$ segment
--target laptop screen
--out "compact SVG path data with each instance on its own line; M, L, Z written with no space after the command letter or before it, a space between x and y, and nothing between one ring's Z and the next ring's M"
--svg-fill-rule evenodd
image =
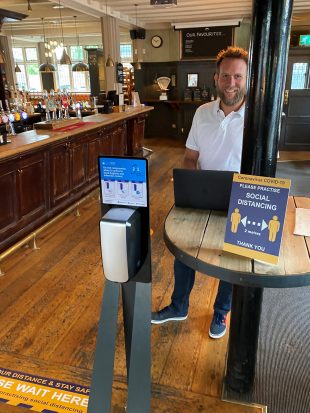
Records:
M185 169L173 169L174 186L175 206L179 207L220 210L228 210L233 177L235 172L231 171L199 170Z
M147 160L144 158L124 157L106 156L99 156L99 174L101 194L101 199L103 204L110 204L126 206L141 207L148 207L147 178Z

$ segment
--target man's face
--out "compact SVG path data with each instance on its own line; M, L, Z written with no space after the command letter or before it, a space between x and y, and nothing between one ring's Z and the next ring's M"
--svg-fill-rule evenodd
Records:
M244 60L237 58L224 58L219 67L219 72L215 74L214 78L215 80L217 92L222 102L228 106L234 106L242 102L246 93L246 87L247 65Z

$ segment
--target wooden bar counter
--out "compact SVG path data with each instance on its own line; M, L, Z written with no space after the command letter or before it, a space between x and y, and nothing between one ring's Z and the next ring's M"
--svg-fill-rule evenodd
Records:
M144 135L145 119L152 107L139 106L134 108L130 106L125 112L93 115L82 119L78 124L72 125L67 128L54 129L53 131L36 129L13 136L9 144L0 146L0 253L12 245L93 190L98 184L98 173L97 158L99 154L114 155L138 155L142 153L142 142Z

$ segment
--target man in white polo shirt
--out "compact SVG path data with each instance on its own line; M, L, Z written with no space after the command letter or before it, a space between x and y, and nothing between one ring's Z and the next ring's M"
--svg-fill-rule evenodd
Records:
M240 171L243 135L244 117L244 104L246 92L246 83L248 59L248 53L243 49L232 46L220 52L217 57L217 70L214 76L218 97L217 101L206 103L198 108L193 119L192 126L186 144L186 149L184 159L184 168L197 169L219 170ZM175 283L170 305L157 312L152 313L152 324L159 324L169 321L179 321L187 319L189 304L189 297L195 281L195 271L175 259L174 267ZM231 307L232 285L226 282L220 281L217 295L214 305L214 314L209 333L210 337L217 338L224 336L226 329L226 316Z

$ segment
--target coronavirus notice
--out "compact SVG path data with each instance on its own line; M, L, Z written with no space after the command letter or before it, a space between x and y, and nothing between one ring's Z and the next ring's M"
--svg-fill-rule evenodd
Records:
M285 221L285 216L290 185L292 181L282 178L273 178L240 174L234 174L229 208L223 249L230 252L256 259L277 265L279 255L283 228Z

